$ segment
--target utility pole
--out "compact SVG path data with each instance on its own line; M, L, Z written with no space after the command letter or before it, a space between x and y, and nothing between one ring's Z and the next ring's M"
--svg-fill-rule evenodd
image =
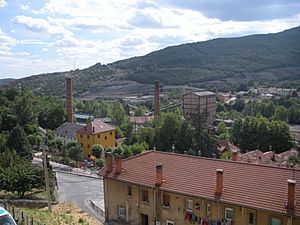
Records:
M47 196L48 210L51 214L52 211L51 206L51 197L49 183L49 176L48 172L46 154L45 150L45 146L43 146L43 161L44 167L45 181Z

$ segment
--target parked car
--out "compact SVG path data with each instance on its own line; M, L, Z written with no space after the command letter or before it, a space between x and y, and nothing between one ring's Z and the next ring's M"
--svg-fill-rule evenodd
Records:
M0 207L0 225L17 225L17 224L14 220L10 213L4 209L5 208Z

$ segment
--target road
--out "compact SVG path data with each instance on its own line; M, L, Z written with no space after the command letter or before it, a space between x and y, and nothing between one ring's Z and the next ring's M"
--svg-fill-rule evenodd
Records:
M93 214L88 206L88 199L92 199L103 206L104 203L103 186L102 180L94 178L65 173L60 172L56 170L57 184L58 182L59 203L67 202L71 202L75 203L78 207L89 214Z

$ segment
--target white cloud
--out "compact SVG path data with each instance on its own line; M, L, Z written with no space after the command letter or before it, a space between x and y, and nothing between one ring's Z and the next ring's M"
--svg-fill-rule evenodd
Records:
M0 0L0 8L5 8L3 7L7 6L7 2L4 0Z
M0 46L7 45L12 46L10 45L15 45L16 41L16 40L8 36L3 33L1 27L0 30Z
M43 48L42 51L47 52L50 50L47 48Z
M22 4L21 3L20 8L25 11L30 9L30 7L31 3L27 3L29 4Z
M65 28L60 26L52 25L46 20L41 18L35 18L22 15L21 15L14 17L13 22L16 24L24 26L27 29L33 32L42 33L46 33L54 35L68 35L72 34L70 31Z

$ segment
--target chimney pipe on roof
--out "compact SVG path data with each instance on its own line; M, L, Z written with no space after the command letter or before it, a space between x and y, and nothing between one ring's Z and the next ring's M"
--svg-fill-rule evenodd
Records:
M67 122L73 123L73 104L72 87L72 81L70 77L66 78L67 94L67 100L66 104L67 114Z
M223 184L223 174L224 170L222 169L217 169L216 172L216 189L215 193L218 195L221 195L222 194Z
M232 161L237 161L238 159L238 152L236 150L232 150L231 157L232 155Z
M154 108L153 106L154 110L154 116L158 116L159 114L160 109L159 94L159 81L155 80L154 83L154 103L153 101Z
M289 210L293 210L294 208L295 193L295 189L296 181L294 180L288 179L287 182L288 182L288 186L287 201L287 209Z
M187 155L187 151L184 151L184 155Z
M115 155L116 167L116 172L114 173L119 174L120 174L122 169L122 159L120 155L118 154Z
M161 163L157 163L156 168L156 181L155 185L157 186L161 186L163 182L163 165Z
M108 173L112 172L113 167L112 164L112 155L109 151L107 154L106 152L106 161L107 171Z

